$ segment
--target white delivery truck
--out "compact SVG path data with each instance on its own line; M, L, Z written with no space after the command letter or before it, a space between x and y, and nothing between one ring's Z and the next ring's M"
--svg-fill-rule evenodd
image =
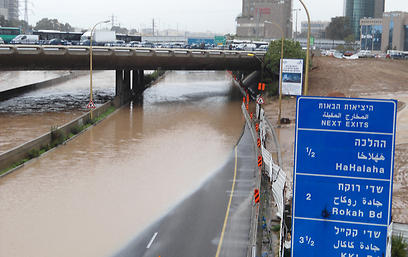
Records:
M39 42L39 36L37 35L28 35L22 34L17 36L9 42L12 44L38 44Z
M93 32L92 45L102 46L106 44L110 44L115 42L116 40L116 36L115 31L102 30L98 30ZM90 43L90 37L91 33L92 32L88 31L81 36L80 41L81 45L89 45Z

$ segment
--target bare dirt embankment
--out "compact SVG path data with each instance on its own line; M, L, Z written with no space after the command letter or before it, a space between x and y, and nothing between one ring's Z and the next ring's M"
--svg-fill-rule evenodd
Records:
M330 57L315 57L313 61L313 69L310 73L309 86L309 95L322 96L332 95L339 96L343 94L348 97L395 99L399 101L398 109L396 146L395 157L394 182L393 205L393 221L404 223L408 223L408 173L408 111L406 103L408 103L408 61L376 59L343 60ZM278 130L282 152L283 164L283 169L286 171L289 184L288 189L292 190L293 157L294 137L295 109L296 107L295 98L286 97L282 103L282 116L290 119L292 124L283 126ZM266 112L270 120L276 122L278 113L278 101L275 99L269 99L265 107ZM288 192L288 198L291 198L291 192Z

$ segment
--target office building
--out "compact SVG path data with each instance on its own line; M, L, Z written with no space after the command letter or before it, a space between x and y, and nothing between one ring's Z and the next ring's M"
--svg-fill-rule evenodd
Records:
M0 0L0 16L4 16L6 20L7 18L8 20L8 4L7 0Z
M326 28L330 23L331 22L325 21L311 21L311 36L312 36L316 38L325 38L325 32ZM303 35L307 35L308 27L308 23L307 21L303 21L302 23L301 21L301 34Z
M4 16L6 20L18 20L19 15L19 11L18 6L19 8L18 0L0 0L0 15Z
M346 0L345 12L345 16L349 18L351 25L352 31L356 40L360 39L360 20L363 18L381 18L384 11L385 5L385 0Z
M292 23L291 19L292 9L292 0L243 0L242 5L242 14L237 17L237 37L246 38L257 39L255 38L274 39L281 38L282 33L275 23L282 29L285 36L285 38L291 38L292 34Z
M361 36L360 41L362 50L380 51L385 52L388 50L408 51L408 12L388 12L384 13L382 18L364 18L360 20L361 28Z

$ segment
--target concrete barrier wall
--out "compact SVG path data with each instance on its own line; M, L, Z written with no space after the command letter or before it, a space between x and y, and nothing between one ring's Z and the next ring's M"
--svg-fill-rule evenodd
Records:
M75 71L65 75L52 79L35 83L20 87L7 90L0 92L0 101L3 101L20 95L31 91L35 90L52 86L69 80L75 78L79 76L86 75L87 73L88 72L80 71Z
M4 153L0 154L0 171L9 167L15 163L24 159L28 158L28 153L33 150L39 150L47 145L51 144L51 131L47 133L34 139L19 146L15 147ZM90 115L90 111L76 119L62 126L57 128L66 135L71 134L72 129L77 126L81 126L87 123L91 120ZM114 104L110 101L97 108L93 112L93 119L99 116L103 113L110 107ZM2 175L9 174L6 173Z

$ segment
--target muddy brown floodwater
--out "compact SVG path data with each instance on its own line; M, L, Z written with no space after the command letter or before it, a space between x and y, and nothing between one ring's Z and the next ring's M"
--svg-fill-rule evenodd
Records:
M80 77L61 83L53 87L45 88L24 94L20 96L4 101L0 101L0 153L4 152L43 134L50 131L52 126L60 126L78 117L86 111L86 106L89 100L89 76L80 76ZM37 81L42 77L51 78L62 72L52 72L48 75L37 72L0 72L0 91L5 87L15 87L24 86L23 82L30 84ZM112 99L114 92L114 71L105 71L103 72L96 72L94 76L94 95L97 105ZM10 78L12 74L16 75L14 79ZM25 74L28 77L23 77L21 73Z
M143 107L130 105L119 110L110 117L77 138L29 163L22 168L0 180L0 256L15 257L69 257L73 256L94 257L109 256L125 245L152 222L168 212L170 208L196 189L224 163L241 135L244 122L241 113L239 95L224 72L171 72L161 82L145 91Z

